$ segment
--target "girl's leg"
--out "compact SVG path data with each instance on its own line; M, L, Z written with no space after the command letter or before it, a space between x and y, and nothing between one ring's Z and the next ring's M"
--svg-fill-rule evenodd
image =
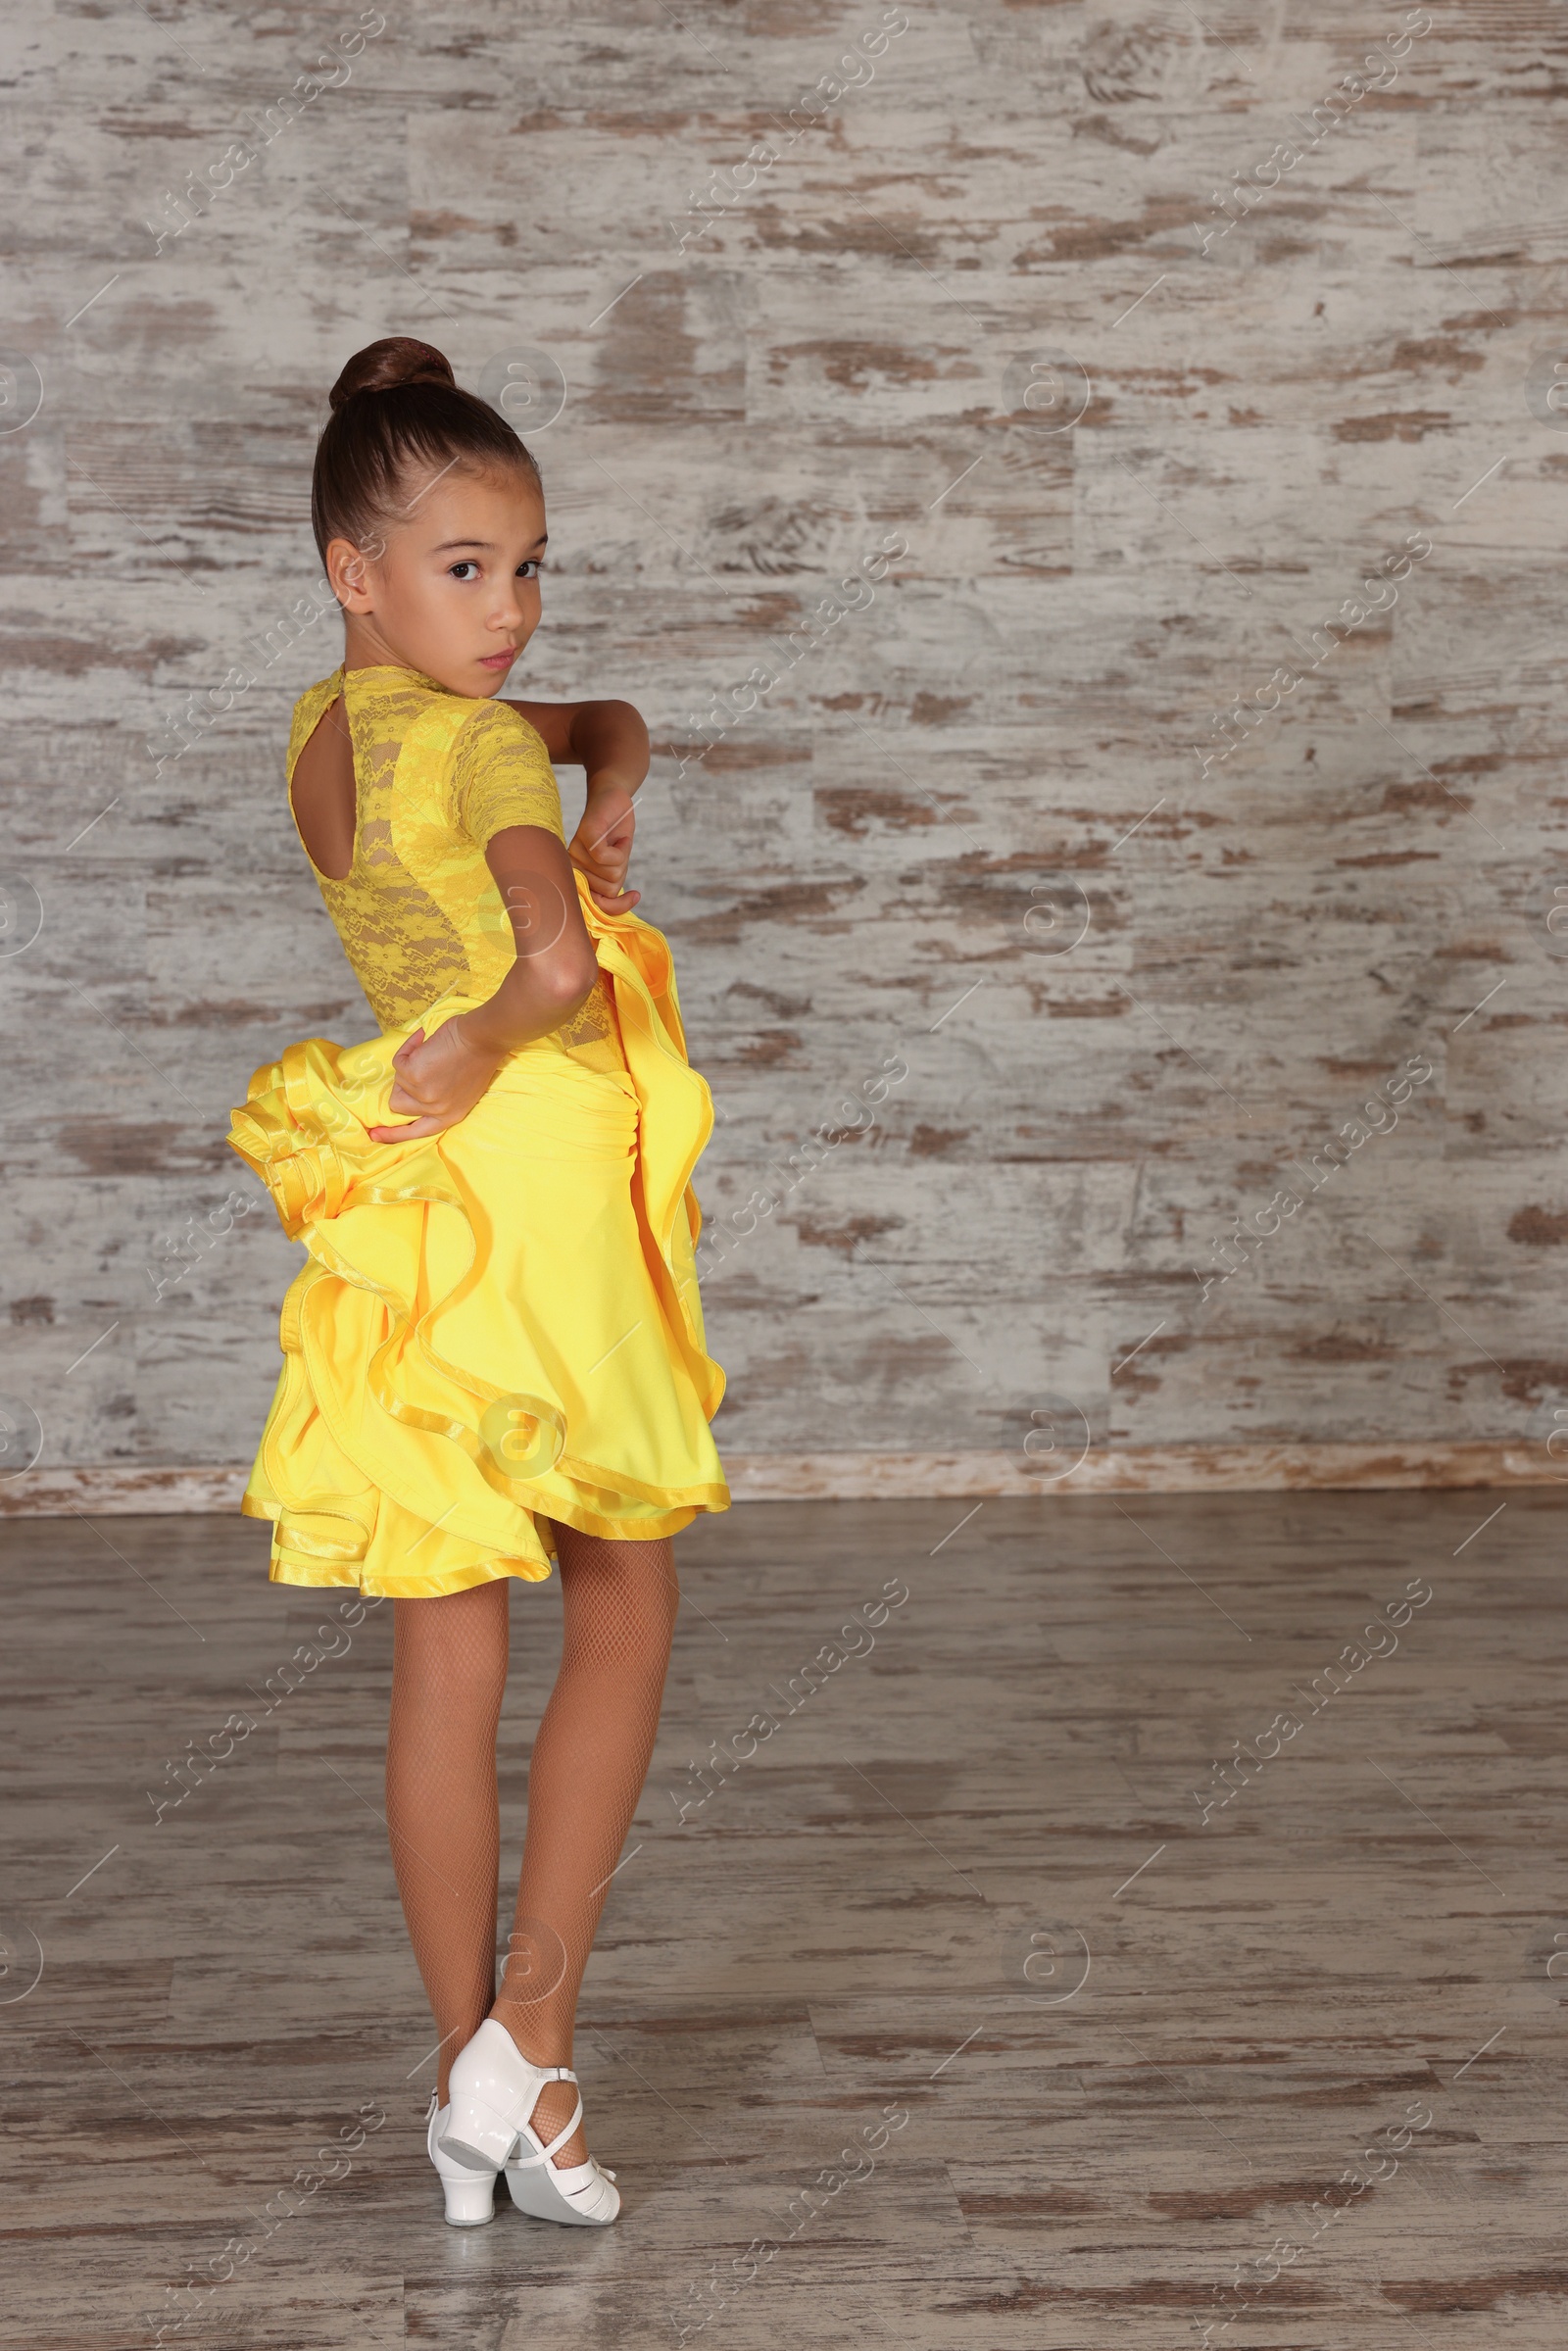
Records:
M449 1595L395 1600L393 1688L386 1764L387 1819L397 1879L410 1935L440 2037L437 2098L447 2103L450 2063L485 2018L493 2000L499 1843L496 1737L508 1667L508 1582L503 1578Z
M526 1837L514 1922L501 1989L491 2012L532 2064L571 2066L573 2025L579 1988L609 1886L642 1789L653 1750L678 1599L671 1543L605 1541L559 1526L557 1532L564 1605L564 1641L560 1672L535 1739L529 1772ZM569 2119L576 2097L570 2083L549 2084L540 2096L532 2126L546 2143ZM586 2161L586 2144L580 2129L555 2158L563 2168Z

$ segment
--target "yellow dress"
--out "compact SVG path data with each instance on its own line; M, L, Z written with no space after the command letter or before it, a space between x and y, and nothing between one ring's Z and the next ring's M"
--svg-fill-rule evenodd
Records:
M272 1580L402 1597L446 1593L504 1576L548 1578L552 1521L612 1540L662 1538L730 1499L710 1428L724 1378L708 1354L693 1258L701 1218L689 1179L713 1123L709 1087L687 1062L669 948L660 932L634 916L604 916L578 876L579 899L601 973L573 1022L508 1056L473 1111L439 1135L404 1144L374 1144L366 1130L390 1122L391 1057L406 1038L490 998L515 957L512 927L482 851L504 825L541 824L564 839L559 794L542 738L507 705L459 697L410 668L339 670L301 697L291 730L287 775L326 708L342 693L354 747L357 804L354 862L343 880L313 872L383 1034L348 1048L309 1038L255 1074L228 1140L269 1188L285 1231L310 1252L281 1308L283 1366L241 1508L273 1521Z

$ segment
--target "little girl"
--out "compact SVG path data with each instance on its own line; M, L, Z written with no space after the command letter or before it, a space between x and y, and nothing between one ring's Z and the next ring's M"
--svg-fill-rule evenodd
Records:
M310 1038L256 1074L230 1136L310 1255L281 1308L284 1363L242 1507L272 1522L271 1579L392 1597L396 1630L385 1801L399 1892L440 2040L426 2140L455 2226L489 2221L499 2174L520 2209L544 2220L606 2226L619 2210L614 2179L588 2156L571 2060L578 1987L652 1752L678 1596L670 1537L730 1498L709 1428L724 1384L707 1351L693 1261L700 1217L689 1177L712 1125L709 1088L687 1063L669 950L624 885L649 737L627 703L514 704L494 700L538 623L546 517L538 466L501 416L458 387L443 355L418 341L389 338L356 354L339 377L316 457L312 518L326 574L346 615L344 662L297 703L287 758L291 812L326 906L383 1035L346 1050ZM508 1666L508 1589L546 1579L559 1560L564 1628L561 1669L532 1748L522 1871L502 1980L495 1985L499 1834L495 1741ZM587 769L587 809L567 846L552 760Z

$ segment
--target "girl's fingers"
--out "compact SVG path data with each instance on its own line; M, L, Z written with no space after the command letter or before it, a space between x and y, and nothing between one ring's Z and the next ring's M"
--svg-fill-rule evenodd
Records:
M393 1143L424 1137L441 1131L451 1122L437 1117L426 1115L402 1126L370 1128L367 1130L371 1140L380 1143Z
M591 897L602 909L612 912L625 909L639 900L640 893L626 889L624 865L617 870L601 868L585 859L577 859L578 867L587 883Z
M394 1118L418 1118L431 1114L429 1104L413 1095L405 1087L399 1086L393 1089L387 1104L388 1113Z

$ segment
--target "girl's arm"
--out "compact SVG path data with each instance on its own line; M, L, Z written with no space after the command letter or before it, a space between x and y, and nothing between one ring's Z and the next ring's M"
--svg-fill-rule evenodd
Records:
M508 1053L563 1026L585 1004L598 976L597 958L583 919L571 860L559 838L543 826L509 826L491 838L484 856L511 916L516 951L514 963L489 1002L444 1023L430 1039L419 1028L392 1056L395 1081L387 1107L410 1123L368 1129L373 1141L389 1143L437 1134L466 1116L484 1093Z
M650 751L647 727L633 705L617 699L570 703L511 702L542 737L553 764L578 764L586 770L587 796L583 816L569 846L570 860L583 872L597 906L611 915L629 912L641 896L623 887L635 830L633 796L648 772Z

